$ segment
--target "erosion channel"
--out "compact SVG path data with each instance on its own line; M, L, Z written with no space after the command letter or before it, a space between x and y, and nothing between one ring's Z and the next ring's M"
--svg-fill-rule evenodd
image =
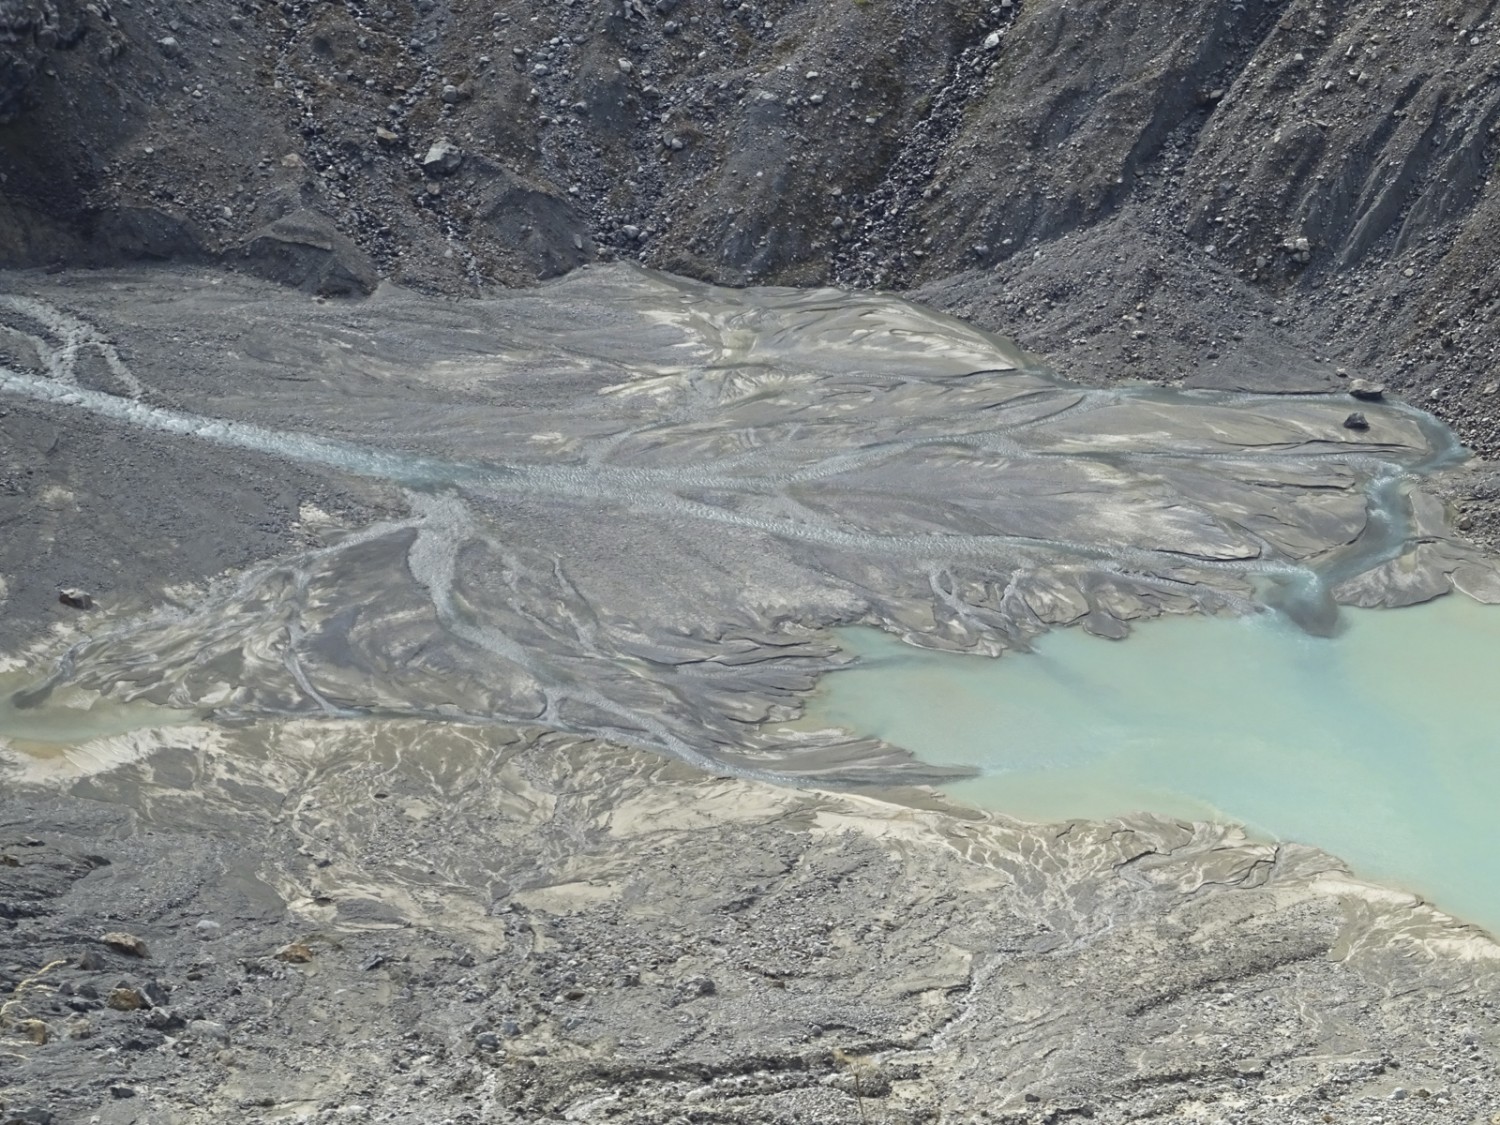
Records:
M1323 1120L1330 1099L1367 1099L1466 1122L1492 1105L1490 938L1409 895L1355 879L1310 836L1254 840L1233 826L1121 807L1073 824L1029 824L951 804L930 787L974 776L973 763L882 730L875 701L844 728L795 723L822 678L855 658L837 627L866 624L922 647L989 656L1075 638L1102 650L1150 617L1210 613L1324 639L1345 627L1348 608L1500 601L1500 568L1452 534L1434 486L1466 456L1441 423L1399 402L1071 385L1005 341L892 297L821 290L723 289L616 265L485 300L438 300L386 286L358 305L321 301L220 273L153 271L28 276L0 296L0 425L11 488L3 503L0 857L31 880L6 937L10 1102L203 1121L228 1104L284 1118L355 1108L400 1119L416 1105L520 1119L657 1120L690 1095L721 1119L861 1120L872 1097L892 1119L929 1120L979 1103L1016 1122L1079 1114L1123 1121L1216 1102L1248 1121ZM87 934L128 925L145 933L156 968L114 947L80 960ZM159 975L133 1007L98 1005L99 975ZM1283 673L1313 727L1320 702L1290 667L1262 667L1254 705ZM109 1065L67 1094L60 1076L108 1044ZM1087 718L1109 683L1055 701ZM1277 830L1276 817L1207 793L1223 810ZM93 608L58 606L58 585L85 587ZM996 678L1039 657L1014 655L984 665ZM911 691L901 673L879 682L885 702ZM394 1057L405 1100L384 1106ZM1185 636L1176 622L1142 627L1143 637Z

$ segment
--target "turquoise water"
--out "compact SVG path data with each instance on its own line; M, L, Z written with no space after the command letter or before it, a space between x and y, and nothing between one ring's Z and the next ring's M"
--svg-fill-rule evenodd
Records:
M1070 628L1043 636L1031 653L1011 653L997 660L921 651L871 629L844 630L840 641L862 657L858 667L828 677L808 716L904 745L928 762L978 767L983 776L948 787L960 799L1026 819L1097 818L1144 810L1197 819L1230 819L1270 837L1314 844L1347 860L1358 874L1422 894L1450 912L1500 932L1500 610L1454 596L1402 610L1343 611L1341 629L1332 638L1308 636L1273 613L1244 618L1175 617L1140 625L1126 642L1110 642Z

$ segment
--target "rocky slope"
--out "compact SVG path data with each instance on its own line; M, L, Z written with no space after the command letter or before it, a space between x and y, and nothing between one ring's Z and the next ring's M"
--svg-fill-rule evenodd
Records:
M1500 106L1500 54L1492 4L1189 0L1146 8L1120 0L582 0L545 6L442 1L82 4L75 0L7 0L0 10L4 44L0 259L8 264L109 263L128 258L217 259L328 292L359 292L379 277L454 292L551 276L599 256L627 255L673 271L716 281L912 285L1057 358L1064 369L1175 380L1241 348L1250 317L1255 368L1345 367L1383 380L1449 419L1483 452L1500 445L1494 319L1500 294L1488 249L1500 234L1500 189L1490 178Z
M931 809L714 777L632 748L525 726L339 717L296 653L348 666L340 691L429 662L437 683L461 667L377 581L407 556L364 551L347 531L409 514L395 490L248 447L229 451L85 416L67 396L0 408L0 546L7 627L70 619L64 644L148 594L178 606L101 643L119 683L169 654L205 707L258 666L316 721L272 717L282 698L267 690L260 719L118 736L103 759L63 755L61 781L0 794L0 1125L219 1121L994 1121L1487 1122L1499 1103L1493 943L1408 897L1361 885L1321 853L1158 820L1032 827ZM107 397L302 431L314 400L329 434L355 441L397 418L438 444L508 438L529 457L567 456L522 410L494 431L454 424L448 394L511 410L502 388L481 380L402 401L411 350L435 332L449 380L475 337L471 311L388 291L352 316L299 299L295 317L228 269L356 301L384 279L441 296L487 293L620 256L712 281L894 287L1016 337L1083 384L1138 378L1226 389L1326 390L1373 378L1445 418L1480 452L1499 450L1495 151L1500 72L1493 3L1276 0L656 0L284 0L0 0L0 267L130 267L87 281L5 273L7 292L116 307L107 338L59 330L65 372L10 331L0 363ZM741 628L627 650L708 691L737 676L788 698L812 682L787 664L828 659L816 643L756 666L738 660L768 635ZM330 542L347 543L363 601L416 630L377 650L310 571L251 564L296 550L316 562ZM198 653L168 635L223 569L256 578L236 604L263 626ZM546 586L567 576L526 556L543 582L495 599L594 642L612 626ZM614 521L566 548L662 580L670 535L625 539ZM987 586L919 582L914 634L974 620ZM565 414L607 383L517 357L533 407ZM1445 485L1473 536L1495 542L1500 481L1486 468ZM81 618L55 601L57 584L92 587L106 614ZM761 569L764 614L787 613L787 571ZM520 582L528 567L468 552L474 574ZM518 535L547 535L543 508L506 501ZM685 502L760 503L673 478ZM577 434L628 460L642 452L603 426ZM654 707L644 682L574 679ZM1442 511L1425 505L1420 546L1448 545ZM191 291L212 311L185 330L179 301ZM421 329L395 330L382 310L409 306ZM555 329L581 324L541 300L537 316ZM356 385L361 414L319 381ZM1427 560L1428 594L1458 572ZM1337 410L1314 428L1351 443ZM744 450L763 439L748 396ZM464 683L492 693L491 667Z

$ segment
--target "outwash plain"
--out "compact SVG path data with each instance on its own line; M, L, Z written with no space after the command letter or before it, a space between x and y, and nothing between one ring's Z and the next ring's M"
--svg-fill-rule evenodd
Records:
M1442 596L1500 602L1498 401L1500 20L1488 3L807 0L183 2L0 1L0 1125L251 1122L1492 1122L1500 1120L1500 945L1413 895L1369 884L1317 849L1154 816L1035 826L952 804L931 787L953 774L858 733L789 726L821 679L848 663L831 630L862 622L921 645L996 657L1060 626L1125 640L1134 623L1166 613L1283 612L1313 633L1336 629L1338 605L1403 606Z

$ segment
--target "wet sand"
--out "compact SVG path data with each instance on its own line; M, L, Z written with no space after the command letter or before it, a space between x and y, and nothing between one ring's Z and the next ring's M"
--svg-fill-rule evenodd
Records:
M387 288L360 306L331 306L221 275L157 272L30 278L25 300L5 299L4 424L31 440L41 477L8 500L15 534L0 542L12 742L3 811L9 988L48 1039L21 1051L8 1099L123 1123L143 1104L108 1090L124 1074L166 1119L360 1115L652 1121L701 1101L727 1120L856 1119L874 1098L893 1122L983 1107L1015 1123L1083 1113L1121 1121L1224 1101L1248 1121L1316 1120L1326 1104L1382 1105L1399 1083L1434 1121L1487 1104L1494 1081L1488 1046L1462 1038L1494 1001L1489 938L1413 899L1359 880L1323 851L1247 840L1236 828L1149 817L1034 827L960 808L919 787L966 773L860 734L786 730L822 677L848 663L832 629L864 622L928 647L995 654L1066 624L1110 638L1163 614L1242 612L1269 603L1312 632L1328 630L1338 607L1500 595L1495 562L1454 538L1430 487L1458 470L1463 452L1433 419L1396 403L1363 404L1368 429L1346 428L1349 399L1071 387L1001 339L891 298L795 290L729 291L616 267L487 301L440 302ZM100 604L85 614L56 605L58 558ZM151 958L99 952L99 934L139 930ZM99 478L125 478L144 518L100 502ZM119 979L156 996L126 1012L104 1002ZM202 463L242 480L273 467L251 505ZM1431 1045L1452 1039L1466 1062L1449 1071ZM1345 997L1337 1027L1308 1004ZM72 436L98 430L118 438L104 453ZM58 959L48 991L25 974ZM214 538L221 553L174 550Z

